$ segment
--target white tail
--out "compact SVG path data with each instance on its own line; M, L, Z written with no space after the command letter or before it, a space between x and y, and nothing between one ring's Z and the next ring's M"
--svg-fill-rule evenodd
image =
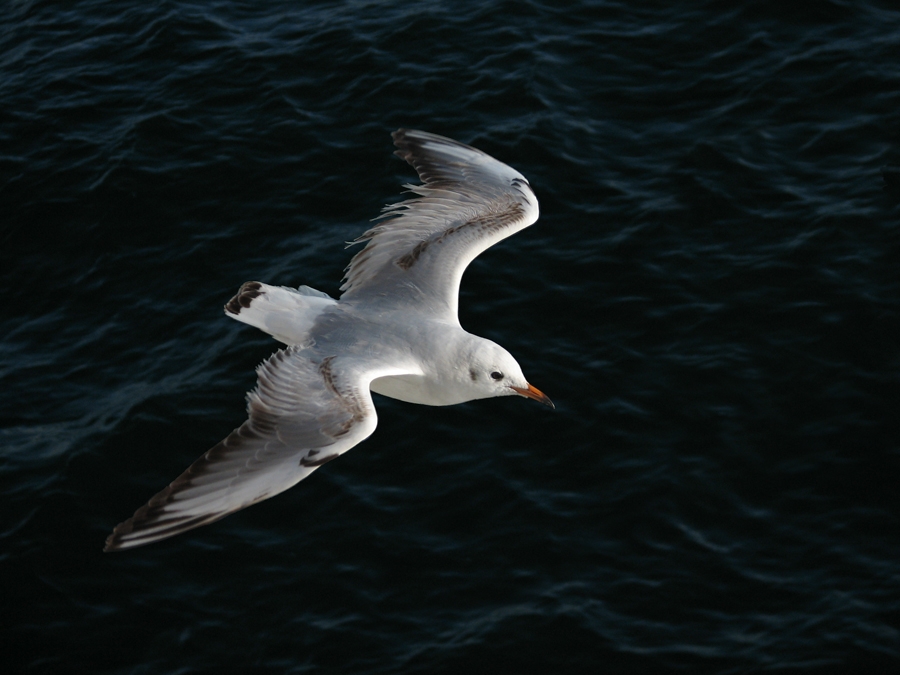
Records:
M225 312L230 317L260 329L286 345L303 346L308 340L308 333L316 319L325 309L337 302L325 293L303 286L296 290L286 287L276 287L258 282L245 282L238 292L225 306Z

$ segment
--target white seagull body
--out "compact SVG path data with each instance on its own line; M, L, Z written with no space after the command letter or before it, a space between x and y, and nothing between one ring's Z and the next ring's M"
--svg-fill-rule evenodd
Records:
M248 420L195 462L185 472L109 535L104 551L114 551L152 543L217 520L292 487L322 465L354 447L375 430L377 418L370 391L409 402L430 405L450 405L476 399L518 394L553 406L549 399L526 381L517 362L501 346L463 331L457 318L459 282L467 265L487 248L538 220L538 202L526 179L510 167L473 148L433 134L401 129L393 134L397 155L413 165L424 185L406 186L417 196L385 208L381 222L357 240L368 244L350 261L339 301L305 286L297 290L248 281L224 308L229 316L263 330L287 345L259 366L257 388L248 395Z

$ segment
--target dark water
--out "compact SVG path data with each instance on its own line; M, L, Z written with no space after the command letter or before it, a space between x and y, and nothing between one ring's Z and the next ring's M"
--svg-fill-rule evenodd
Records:
M4 288L0 326L0 569L5 673L364 673L831 672L900 670L900 271L900 9L888 2L619 3L615 2L28 2L11 0L0 17L0 269ZM372 438L289 492L194 533L127 554L101 554L108 531L244 419L243 393L255 384L254 367L277 347L269 337L223 317L222 306L245 279L336 292L352 240L414 174L391 154L389 132L400 126L426 129L476 145L522 171L536 188L543 211L538 224L486 253L467 272L460 301L463 326L505 345L558 407L555 414L525 400L501 399L436 410L379 398L380 427Z

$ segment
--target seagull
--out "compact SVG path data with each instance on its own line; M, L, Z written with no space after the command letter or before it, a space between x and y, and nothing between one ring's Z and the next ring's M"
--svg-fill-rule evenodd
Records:
M399 156L414 168L423 184L404 186L415 196L384 208L377 224L352 243L366 243L347 266L339 300L308 287L277 287L254 281L244 283L224 308L227 316L264 331L285 345L257 368L257 387L248 394L248 419L111 532L103 551L123 550L156 542L210 523L289 489L324 464L353 448L373 433L378 419L370 392L413 403L440 407L490 397L517 395L554 407L548 396L527 382L518 363L502 346L463 330L457 316L460 279L470 262L489 247L536 222L539 214L538 203L528 181L517 171L473 147L424 131L401 129L391 134Z

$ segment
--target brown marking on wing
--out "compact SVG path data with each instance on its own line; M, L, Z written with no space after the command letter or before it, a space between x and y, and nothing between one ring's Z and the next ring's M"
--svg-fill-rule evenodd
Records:
M419 242L411 251L396 260L396 265L405 271L411 268L431 242L431 239L426 239Z
M319 370L327 387L337 398L341 402L349 416L336 430L329 429L328 434L336 438L346 435L354 425L362 421L365 416L365 411L357 393L352 389L340 389L332 371L332 363L335 357L331 356L324 359L320 365Z
M419 259L426 249L432 246L441 244L445 239L465 230L469 230L476 234L491 234L508 226L520 218L525 213L521 204L515 200L509 199L506 203L499 206L486 213L454 226L421 241L410 251L396 260L395 264L403 270L408 271Z

